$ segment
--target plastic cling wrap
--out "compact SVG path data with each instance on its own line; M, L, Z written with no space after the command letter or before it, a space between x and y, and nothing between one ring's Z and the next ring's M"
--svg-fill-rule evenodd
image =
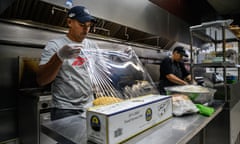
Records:
M128 99L135 97L142 96L150 94L159 94L157 89L148 73L144 68L141 62L132 48L128 46L117 47L113 47L108 48L92 49L83 49L82 52L85 56L87 58L87 62L86 66L88 70L91 81L95 95L95 99L100 98L105 102L97 102L94 104L99 105L108 104L121 101L121 100Z

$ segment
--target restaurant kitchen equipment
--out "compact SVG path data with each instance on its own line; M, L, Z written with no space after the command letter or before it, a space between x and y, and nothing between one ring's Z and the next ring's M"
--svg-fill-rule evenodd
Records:
M45 87L39 87L36 82L36 72L38 68L38 66L39 58L27 57L18 57L19 67L19 83L18 112L19 119L18 120L19 130L19 134L20 142L24 144L40 144L40 127L41 123L45 122L50 120L50 115L51 101L52 97L49 86Z

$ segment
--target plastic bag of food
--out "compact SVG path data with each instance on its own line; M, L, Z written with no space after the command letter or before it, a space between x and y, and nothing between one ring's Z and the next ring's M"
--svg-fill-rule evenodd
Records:
M173 96L172 94L173 106L173 114L176 116L181 116L186 114L190 114L197 113L199 111L195 104L190 100L188 96L181 94L174 94Z

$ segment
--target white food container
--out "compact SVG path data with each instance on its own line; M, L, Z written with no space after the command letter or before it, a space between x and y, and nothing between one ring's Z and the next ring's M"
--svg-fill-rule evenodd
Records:
M145 96L123 101L118 103L104 106L99 106L93 107L88 109L87 114L87 132L88 140L95 142L99 144L114 144L122 142L133 137L147 129L156 125L172 117L172 101L170 96L154 95L148 95L150 96Z

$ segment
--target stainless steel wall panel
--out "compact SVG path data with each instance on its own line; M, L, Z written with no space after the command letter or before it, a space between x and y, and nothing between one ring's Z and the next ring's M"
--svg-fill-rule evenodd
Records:
M18 134L17 133L17 123L16 119L17 114L16 113L16 109L12 108L11 108L4 110L0 110L0 143L2 144L1 142L11 139L16 138Z
M175 40L178 41L188 44L189 44L189 40L190 36L189 31L189 25L188 25L183 21L177 18L173 15L169 15L169 23L168 23L170 39L171 38Z
M189 43L187 39L181 34L188 34L188 27L187 23L180 19L171 15L171 14L155 5L149 1L145 0L120 0L122 1L116 0L100 0L102 1L96 0L73 0L73 5L82 5L86 6L93 15L99 18L111 21L132 28L148 33L155 35L161 36L177 41L185 42ZM66 0L42 0L42 1L59 6L68 8L65 4ZM175 20L169 20L173 18Z
M236 141L237 143L237 138L240 132L240 127L239 123L240 115L240 101L237 102L239 103L236 103L234 107L231 109L230 114L230 132L231 136L230 138L231 144L237 144Z
M15 138L18 136L17 119L16 108L17 110L18 91L17 93L18 85L18 56L35 56L39 57L41 52L40 53L41 49L28 48L24 47L15 46L11 45L12 46L0 44L0 63L1 67L0 72L1 73L0 78L1 81L0 84L1 97L0 102L0 144L2 140L3 141Z
M0 0L0 15L6 8L7 10L8 6L9 6L15 1L13 0Z
M41 49L27 48L26 47L12 46L4 45L0 44L0 63L1 67L0 72L1 73L0 78L1 79L0 86L0 91L5 94L1 95L0 109L4 109L10 107L15 107L16 105L17 94L18 84L18 71L19 73L18 66L18 56L25 56L36 57L40 57L41 51Z
M0 36L0 40L12 41L22 43L34 44L45 45L48 40L56 37L59 36L63 35L63 33L59 33L47 31L42 31L44 30L29 27L18 25L7 23L0 23L0 29L1 31Z
M220 113L207 125L206 129L205 140L205 144L230 144L229 139L230 136L229 131L229 111L225 109Z
M149 73L151 77L154 82L158 82L159 81L160 73L160 65L152 64L144 64L144 66Z
M16 97L17 93L16 91L18 78L17 67L17 58L9 58L3 57L3 54L1 50L0 51L0 63L1 67L0 72L1 73L0 78L1 82L0 83L0 90L2 94L1 95L0 110L2 109L6 109L10 107L15 107L16 105Z

